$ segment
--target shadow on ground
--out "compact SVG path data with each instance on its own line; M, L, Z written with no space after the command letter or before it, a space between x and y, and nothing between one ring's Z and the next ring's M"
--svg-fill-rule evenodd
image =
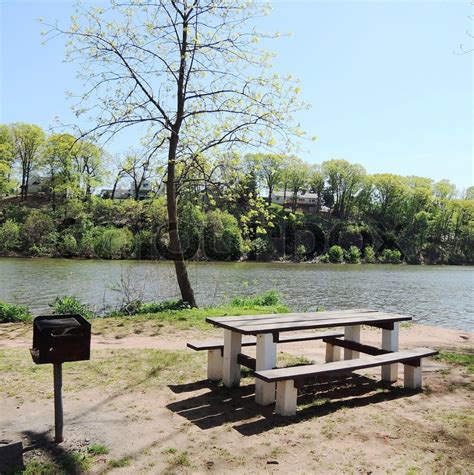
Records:
M203 430L233 423L233 428L243 435L250 436L270 430L275 427L297 423L303 420L326 415L337 411L342 408L360 407L408 396L414 393L367 377L355 374L349 374L336 379L329 380L321 378L299 391L298 402L299 409L296 416L288 417L279 416L274 414L274 405L263 407L256 404L254 400L255 387L253 384L233 389L228 389L203 380L198 382L179 385L170 385L169 388L176 393L182 393L200 391L208 387L207 392L172 403L166 406L170 410L183 417Z
M54 471L73 475L83 473L83 471L76 453L70 451L55 443L48 434L48 432L43 432L25 431L23 434L23 442L14 443L0 448L0 474L14 474L21 473L25 467L23 458L24 454L33 451L38 454L41 453L41 457L52 471L47 473L54 473ZM42 469L38 468L39 471L33 473L43 473ZM24 442L27 446L23 447Z

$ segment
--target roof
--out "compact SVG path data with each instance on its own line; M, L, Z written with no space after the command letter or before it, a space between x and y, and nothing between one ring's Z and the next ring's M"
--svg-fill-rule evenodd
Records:
M298 198L300 198L317 199L318 197L319 196L315 193L305 192L298 192L297 195ZM283 197L285 196L285 192L281 191L274 191L271 196L279 196ZM290 190L286 192L286 196L289 200L291 198L293 194Z

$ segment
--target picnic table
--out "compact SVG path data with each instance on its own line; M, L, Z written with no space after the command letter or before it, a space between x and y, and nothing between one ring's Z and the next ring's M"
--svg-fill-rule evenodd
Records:
M413 317L367 309L353 309L349 310L295 313L209 318L206 321L224 330L222 358L218 357L217 347L209 350L209 371L222 376L223 384L227 387L234 387L239 385L241 374L240 365L244 364L265 375L265 370L271 370L276 367L277 344L292 340L281 333L328 328L342 327L344 338L338 338L338 335L330 334L321 336L326 345L326 363L337 362L340 358L340 349L344 347L344 361L358 358L360 353L379 355L398 351L399 339L399 322L408 321ZM255 384L255 399L258 405L267 405L275 402L275 382L268 382L256 377ZM360 334L361 324L382 329L381 348L360 344ZM382 381L395 382L398 378L398 366L396 362L382 366ZM241 347L253 344L241 340L244 335L254 336L256 340L256 359L241 354ZM322 338L317 335L307 340ZM213 358L211 351L215 351Z

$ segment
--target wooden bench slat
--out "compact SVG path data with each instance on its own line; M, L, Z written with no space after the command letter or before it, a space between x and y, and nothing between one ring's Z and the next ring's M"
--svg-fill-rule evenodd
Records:
M273 382L299 379L328 374L334 374L346 372L350 370L356 370L396 363L410 362L410 360L419 360L420 358L437 355L438 351L427 348L417 348L410 350L406 350L380 355L314 365L305 365L293 367L256 371L254 376L266 382Z
M320 332L318 333L302 333L294 335L280 335L277 343L285 343L316 340L333 337L341 337L345 334L341 332ZM214 340L216 341L198 342L188 342L187 347L196 351L210 350L215 349L221 349L225 346L222 340ZM242 339L242 346L256 346L256 337L247 337Z

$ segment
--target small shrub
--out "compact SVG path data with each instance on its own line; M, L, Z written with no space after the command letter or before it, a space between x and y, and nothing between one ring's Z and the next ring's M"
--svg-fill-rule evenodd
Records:
M76 255L78 250L78 245L76 239L73 235L69 234L65 234L60 241L58 245L58 250L60 255L66 257L71 257Z
M249 258L259 261L267 261L272 259L275 255L275 249L273 244L268 237L259 237L249 242L248 246L249 250Z
M354 264L360 263L360 259L361 255L359 248L355 246L350 246L349 250L344 252L344 257L346 262Z
M364 251L364 258L366 263L372 263L376 262L375 252L372 246L366 246L365 250Z
M11 304L0 302L0 323L20 322L31 321L31 315L27 308L28 307Z
M385 263L398 264L401 262L401 256L402 258L400 251L396 249L394 250L386 249L385 248L380 257L380 260Z
M230 305L236 307L243 307L266 306L273 306L279 304L280 300L280 295L276 290L272 290L262 294L251 297L235 297L230 301Z
M64 296L60 297L57 297L52 304L48 304L53 308L53 314L79 314L87 318L91 318L95 317L95 313L91 310L89 306L80 302L79 300L72 296Z
M296 248L295 253L295 257L300 261L304 260L304 259L306 255L306 247L303 245L305 244L299 244Z
M103 259L119 259L129 257L133 246L133 236L130 230L123 228L110 228L106 229L98 235L95 241L94 249L97 256Z
M13 220L9 219L0 227L0 251L7 252L15 250L19 248L21 243L20 237L21 231L20 225Z
M120 459L113 459L109 461L109 466L115 468L125 467L130 465L132 460L130 457L124 457Z
M343 261L344 253L343 248L337 245L333 245L328 251L329 261L333 263L342 263Z
M190 308L189 304L181 300L173 300L158 302L144 303L139 300L133 300L128 303L118 311L111 312L108 316L114 316L126 314L133 315L157 313L175 311L185 310Z
M319 262L324 263L329 263L330 261L329 256L326 252L325 254L322 254L319 258Z

